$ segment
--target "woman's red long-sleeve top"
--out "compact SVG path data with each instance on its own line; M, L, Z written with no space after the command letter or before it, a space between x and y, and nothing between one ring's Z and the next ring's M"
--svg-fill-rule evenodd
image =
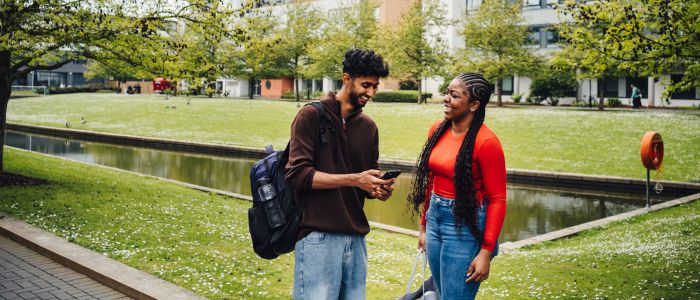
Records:
M486 197L488 201L482 248L494 252L504 220L506 209L506 174L504 154L499 139L484 123L478 132L475 143L472 161L472 175L477 201L481 201ZM433 149L429 158L428 165L430 172L430 178L420 224L425 225L425 214L428 209L430 200L430 191L442 197L454 199L456 195L454 183L454 174L457 156L462 143L466 135L458 136L453 135L451 130L447 130L439 140ZM442 121L441 119L430 128L430 136L435 131Z

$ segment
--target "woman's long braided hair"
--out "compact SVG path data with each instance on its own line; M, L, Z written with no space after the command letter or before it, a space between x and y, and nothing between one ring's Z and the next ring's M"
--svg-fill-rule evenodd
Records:
M454 211L455 221L455 226L459 229L462 224L466 224L472 233L480 242L483 238L483 234L478 230L476 217L477 203L472 174L472 159L476 137L485 117L485 110L491 95L491 89L489 84L480 73L462 73L458 77L466 86L466 95L469 102L476 101L481 102L477 110L457 156L454 177L454 182L456 189L456 195ZM428 160L435 145L440 138L452 126L452 121L445 120L438 127L425 144L417 162L417 170L414 177L412 190L408 198L409 205L413 206L414 212L419 214L424 201L427 201L427 197L431 191L427 191L429 178Z

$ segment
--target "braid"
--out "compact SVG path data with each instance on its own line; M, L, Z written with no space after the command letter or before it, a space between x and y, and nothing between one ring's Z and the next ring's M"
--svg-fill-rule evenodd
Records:
M475 101L479 101L480 105L476 113L459 151L455 167L454 180L456 195L454 211L455 223L459 230L461 224L466 224L478 241L483 241L483 233L479 231L476 218L477 203L476 194L473 183L472 162L476 137L485 119L485 109L491 94L491 90L488 83L480 74L474 73L463 73L457 77L466 85L467 98L470 102Z
M450 128L452 121L443 121L427 140L416 163L417 169L413 177L413 183L411 192L408 197L408 204L413 206L413 212L420 214L421 204L425 201L427 184L428 186L429 174L428 161L432 150L441 136Z

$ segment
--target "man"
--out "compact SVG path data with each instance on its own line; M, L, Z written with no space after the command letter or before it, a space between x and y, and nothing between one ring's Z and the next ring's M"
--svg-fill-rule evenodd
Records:
M328 133L327 142L323 144L319 139L320 114L312 105L303 106L292 124L286 179L294 189L297 201L305 203L299 235L295 248L294 299L364 299L367 268L367 256L365 238L370 229L363 208L365 198L377 198L383 201L391 196L394 180L381 180L378 168L378 130L373 120L361 110L378 90L379 78L388 76L388 67L381 56L370 50L352 49L346 52L343 64L342 89L337 93L329 93L321 102L330 118L331 128Z
M632 92L631 96L633 104L633 109L636 109L641 108L641 92L634 84L630 84L630 85Z

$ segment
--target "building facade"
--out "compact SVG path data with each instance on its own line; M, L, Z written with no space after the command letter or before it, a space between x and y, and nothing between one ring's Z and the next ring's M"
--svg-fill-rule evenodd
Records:
M256 79L252 81L230 77L217 79L218 86L222 88L223 92L235 97L249 97L251 92L256 96L268 98L280 98L283 93L294 91L294 78L280 78ZM379 24L394 22L400 18L402 13L416 0L381 0L378 7L372 13ZM325 92L339 90L342 86L342 81L329 78L314 79L298 78L298 85L301 91L310 94L316 92ZM338 1L334 0L316 0L312 4L322 13L332 13L356 4L357 0ZM284 6L292 2L294 0L260 0L260 5L271 8L272 14L278 16L281 21L285 21ZM399 81L395 79L381 79L379 90L399 90ZM241 0L235 0L233 4L239 7L243 4Z
M681 74L669 74L661 78L624 76L620 77L607 77L602 80L594 79L579 80L578 92L562 99L558 102L565 105L570 104L577 100L586 102L590 99L598 99L599 89L603 89L604 98L617 98L624 104L631 105L631 89L630 84L634 84L642 91L642 105L659 107L670 106L687 106L700 105L700 88L696 88L695 91L673 93L668 102L661 97L669 83L681 81ZM530 46L536 54L546 57L550 57L561 50L559 36L555 25L568 21L566 17L560 15L554 10L553 5L565 2L561 0L509 0L513 1L522 1L522 14L524 21L530 32ZM529 95L532 79L526 76L514 74L509 78L504 79L501 88L503 101L511 101L512 95L520 94L524 98ZM449 13L449 18L458 19L464 17L465 12L476 11L483 1L479 0L440 0ZM464 46L464 40L455 26L450 26L446 32L446 39L451 49L457 49ZM443 78L430 78L423 82L434 95L438 94L438 86L443 82Z
M45 86L49 88L56 88L78 86L94 83L101 83L103 80L87 80L84 76L86 69L86 60L76 60L54 70L38 70L30 72L24 77L14 81L11 85L16 86Z

